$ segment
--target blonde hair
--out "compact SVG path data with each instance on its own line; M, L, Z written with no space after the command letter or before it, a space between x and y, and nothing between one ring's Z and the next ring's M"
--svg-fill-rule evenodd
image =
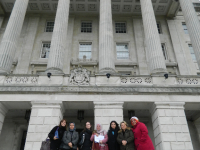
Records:
M128 128L128 125L126 121L122 121L120 124L120 128L121 126L121 124L124 123Z

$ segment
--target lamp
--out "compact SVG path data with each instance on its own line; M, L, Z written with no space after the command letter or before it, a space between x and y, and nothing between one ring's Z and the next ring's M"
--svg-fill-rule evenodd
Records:
M78 120L80 120L80 123L84 118L84 110L78 110L77 117Z
M165 79L168 79L168 74L164 74Z
M107 78L110 78L111 74L109 73L106 74Z
M129 120L130 120L132 116L135 116L135 111L133 110L128 110L128 114Z
M26 110L25 117L25 118L27 121L28 122L29 122L31 113L31 110Z
M47 74L48 79L49 78L50 78L52 74L49 72Z

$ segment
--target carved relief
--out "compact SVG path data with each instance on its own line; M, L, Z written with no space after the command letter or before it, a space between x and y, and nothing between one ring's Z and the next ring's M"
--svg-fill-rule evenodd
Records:
M13 78L12 80L13 77L7 77L6 79L6 83L12 83Z
M142 78L131 78L130 81L132 83L142 83Z
M84 68L80 67L79 67L77 68L76 68L72 70L71 69L71 74L69 79L69 83L72 85L89 85L90 78L89 75L90 74L88 70Z
M127 83L127 78L121 78L121 83Z
M38 77L22 77L24 76L20 77L16 77L10 76L12 77L7 77L4 82L4 83L11 84L31 84L29 83L33 84L36 84L38 81Z
M37 77L31 77L31 81L33 84L37 83L38 80Z
M152 83L152 78L146 78L145 81L147 83Z
M190 85L195 84L193 85L197 85L199 82L198 83L198 79L193 78L192 80L192 78L188 78L184 80L185 79L180 78L178 79L177 80L178 84L185 84L183 83ZM184 83L184 81L185 81L185 82Z
M183 79L179 78L177 81L178 81L178 84L183 84Z

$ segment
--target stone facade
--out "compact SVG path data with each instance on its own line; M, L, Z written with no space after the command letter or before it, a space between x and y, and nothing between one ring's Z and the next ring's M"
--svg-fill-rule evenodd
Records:
M142 0L138 1L134 0L127 1L123 0L118 1L110 0L85 0L81 1L69 0L30 1L16 0L2 0L0 7L0 132L0 150L22 150L38 150L50 131L62 118L66 118L68 122L75 122L79 132L83 129L86 121L90 121L93 127L98 123L102 124L104 129L108 130L110 121L115 120L119 123L124 120L130 125L128 111L133 110L135 114L147 127L151 138L156 150L200 150L200 72L199 49L200 13L198 12L200 3L198 0L186 0L178 2L174 0L154 0L150 1ZM91 45L91 51L84 49L84 57L80 57L81 44L86 45ZM77 117L78 110L84 110L84 118L81 122ZM120 51L118 45L122 45L129 51ZM30 118L25 116L27 110L31 110ZM45 53L45 59L42 54L43 49ZM124 59L119 59L121 55Z

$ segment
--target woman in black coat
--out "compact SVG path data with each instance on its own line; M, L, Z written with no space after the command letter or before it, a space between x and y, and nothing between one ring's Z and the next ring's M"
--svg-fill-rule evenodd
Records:
M92 141L91 143L90 138L92 134L92 127L90 123L91 122L86 122L86 125L84 129L80 134L79 139L79 144L80 142L79 147L79 149L82 150L91 150L92 148ZM81 142L80 144L82 137L83 139L83 135L85 139L84 138L84 142L81 146Z
M66 130L66 121L64 118L62 121L61 119L59 126L55 126L50 132L48 135L48 136L50 139L50 150L59 150L59 146L60 147L63 135ZM56 137L55 134L56 130L58 130L58 136L60 137Z
M120 130L119 127L118 123L115 121L111 121L110 126L110 128L108 132L108 143L107 141L109 149L110 150L119 150L119 145L117 141L118 131Z

